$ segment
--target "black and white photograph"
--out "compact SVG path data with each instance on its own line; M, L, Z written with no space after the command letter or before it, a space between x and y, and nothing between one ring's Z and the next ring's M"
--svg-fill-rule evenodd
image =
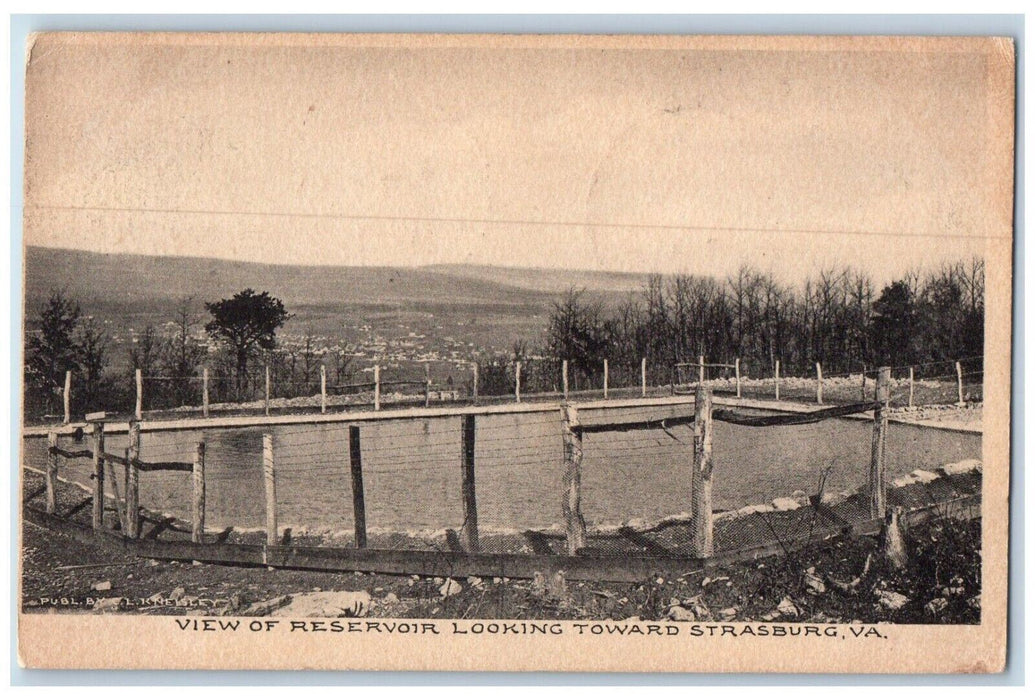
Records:
M1005 661L1009 462L1014 50L1008 38L946 38L45 33L33 37L26 57L19 615L21 656L29 666L561 670L997 671ZM133 633L173 650L161 659L95 651L102 636Z

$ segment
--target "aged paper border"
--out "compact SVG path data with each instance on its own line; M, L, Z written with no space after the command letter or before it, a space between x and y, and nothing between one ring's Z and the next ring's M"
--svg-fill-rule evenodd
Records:
M563 623L565 633L555 637L452 636L444 634L438 637L326 636L276 630L267 634L179 632L174 617L19 615L19 656L22 663L32 668L96 668L418 670L647 671L894 673L996 672L1004 668L1006 647L1007 567L1009 518L1010 364L1011 330L1014 89L1014 53L1011 41L960 38L585 36L431 35L184 34L162 36L162 40L186 45L217 41L297 45L445 47L450 46L636 48L753 49L757 50L982 51L989 59L989 180L997 185L1001 216L986 245L986 358L983 516L982 624L978 626L882 626L886 639L739 639L678 637L636 639L578 636L572 623ZM154 34L69 34L69 39L88 41L154 41ZM149 639L150 654L139 654L139 639Z

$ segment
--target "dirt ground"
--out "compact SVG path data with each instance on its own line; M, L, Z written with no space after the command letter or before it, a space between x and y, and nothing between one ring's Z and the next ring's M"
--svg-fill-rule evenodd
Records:
M720 570L689 572L675 579L653 578L634 584L568 582L555 577L549 580L463 579L454 582L414 576L351 574L168 562L136 558L101 542L89 546L32 524L23 525L22 610L28 613L92 613L100 611L128 614L217 615L266 614L247 607L257 602L320 591L366 591L372 598L363 615L377 618L663 620L873 623L880 622L977 624L980 620L980 520L967 522L943 521L916 527L905 538L910 564L899 572L882 559L876 538L834 539L796 553L726 567Z

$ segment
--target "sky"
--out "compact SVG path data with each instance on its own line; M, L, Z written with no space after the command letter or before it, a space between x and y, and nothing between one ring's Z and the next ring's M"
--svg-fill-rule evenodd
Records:
M109 252L190 255L314 265L414 265L460 263L531 267L724 274L747 262L793 280L820 266L852 264L883 280L906 269L984 253L987 246L1011 235L1010 140L1001 137L1011 122L1002 45L985 40L878 41L872 40L653 39L477 38L162 36L42 35L31 50L27 69L25 243Z

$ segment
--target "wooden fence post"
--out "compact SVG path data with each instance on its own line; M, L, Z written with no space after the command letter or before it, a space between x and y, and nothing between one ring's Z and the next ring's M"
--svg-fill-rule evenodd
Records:
M577 410L575 406L566 403L561 406L563 421L564 466L562 510L566 529L566 550L568 555L573 556L586 545L586 526L581 510L581 471L583 454L582 437Z
M380 411L380 366L375 363L374 370L374 411Z
M702 384L706 381L705 363L704 356L700 354L699 358L699 363L698 383Z
M702 558L713 556L712 469L712 402L711 391L699 384L695 397L694 437L693 467L691 484L692 506L691 513L694 556Z
M474 414L462 416L462 429L461 433L462 441L461 451L462 473L462 493L464 517L464 522L461 533L464 545L468 552L476 552L480 551L475 481L475 459L476 419Z
M360 427L356 425L349 425L349 447L351 476L353 499L353 512L355 539L355 548L367 548L367 537L365 513L365 500L362 469L362 457L360 435Z
M870 514L872 518L884 519L886 512L886 476L885 453L886 439L888 424L888 413L890 376L891 372L890 367L881 367L878 371L876 383L876 399L877 405L874 411L874 422L871 447L871 459L869 480L870 498Z
M647 361L646 357L641 359L641 396L646 398L647 392Z
M955 366L957 377L957 390L958 398L957 405L962 407L966 405L964 398L963 377L961 362L956 361Z
M780 361L776 359L775 364L775 400L780 401Z
M604 358L603 363L603 398L606 399L608 398L609 380L609 371L608 360Z
M203 417L208 418L209 416L209 372L207 367L204 366L202 376L202 391L203 413Z
M742 397L741 390L741 382L740 363L740 359L736 357L735 362L735 368L736 390L736 396L738 399Z
M263 469L266 505L266 542L268 546L276 546L278 542L277 507L276 486L274 454L274 443L272 434L267 433L263 435Z
M821 363L817 362L816 364L817 386L816 400L819 405L823 405L823 377Z
M206 494L205 471L205 453L206 449L205 440L196 443L195 457L193 462L192 481L192 543L203 543L205 526Z
M516 362L515 367L515 399L518 404L521 400L520 396L521 390L521 362Z
M865 364L863 367L861 385L860 400L865 402L866 396L866 374L867 370Z
M321 397L321 413L326 413L327 406L326 367L325 365L321 364L320 369Z
M431 387L430 363L426 362L424 366L425 379L424 386L424 404L426 408L430 407Z
M71 415L70 410L71 375L71 370L65 372L65 377L63 395L64 424L69 424Z
M57 434L54 430L48 433L48 459L46 472L45 476L46 480L46 512L53 515L56 511L56 486L58 469L59 463L58 464L59 455L55 452L58 444Z
M473 403L477 404L479 393L479 366L477 362L472 362L472 395Z
M104 526L104 506L105 502L104 489L104 462L103 455L105 447L104 432L104 424L100 422L93 422L93 475L94 479L93 490L92 517L92 526L94 530L101 530Z
M909 368L909 384L908 405L911 409L914 404L914 369L911 365Z
M140 455L141 435L139 422L133 420L129 426L127 457L127 463L125 471L125 493L126 533L128 537L135 539L139 537L140 531L139 498L139 469L138 464Z
M265 415L270 416L270 371L268 363L265 367L265 399L264 403L265 411Z
M142 370L138 368L135 371L136 399L134 415L136 420L142 420L143 393L143 387Z
M564 400L567 400L569 391L568 388L568 360L562 360L562 386L563 396Z

